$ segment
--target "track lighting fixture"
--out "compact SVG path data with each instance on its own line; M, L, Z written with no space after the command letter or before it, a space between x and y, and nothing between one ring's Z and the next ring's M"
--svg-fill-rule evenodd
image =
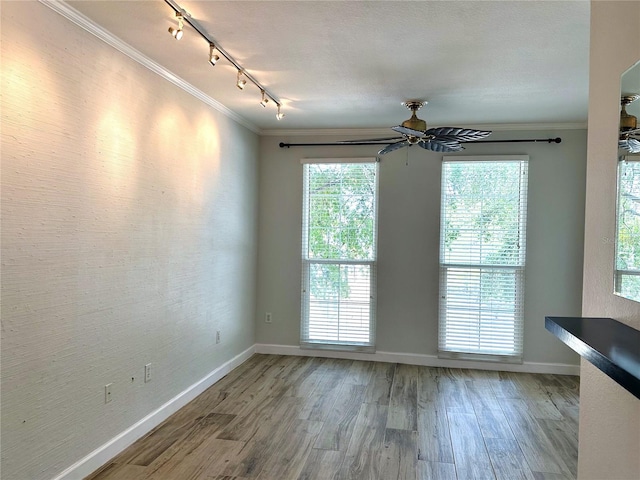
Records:
M261 106L266 107L269 100L265 95L265 91L263 90L261 90L262 98L260 102L260 104Z
M243 75L241 71L239 69L237 73L237 78L236 85L240 90L244 90L245 87L247 82L242 76Z
M220 59L222 57L234 66L237 70L236 85L238 89L243 90L249 82L258 88L261 94L260 106L266 108L270 100L274 103L277 108L276 118L280 120L284 118L285 114L281 112L281 104L279 100L269 92L228 53L224 50L214 38L209 35L199 22L195 19L174 0L163 0L174 10L178 25L176 29L174 26L169 27L169 32L176 40L180 40L183 35L183 28L185 22L209 44L209 62L214 67Z
M212 42L210 45L209 61L212 66L215 66L217 62L220 58L215 52L216 48L214 44Z
M180 40L182 38L183 34L183 16L180 12L176 12L176 17L178 21L178 27L177 29L173 27L169 27L168 31L176 40Z

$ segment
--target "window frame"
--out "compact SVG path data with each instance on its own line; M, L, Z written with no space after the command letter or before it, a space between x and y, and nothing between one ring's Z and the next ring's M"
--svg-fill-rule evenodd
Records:
M378 213L379 197L379 159L375 157L358 157L354 158L308 158L300 160L303 167L303 184L301 256L302 269L301 298L300 348L317 349L362 352L371 353L375 352L376 326L377 274ZM375 176L373 194L373 246L372 259L363 260L355 259L314 259L308 258L309 246L309 198L308 190L309 176L307 172L308 165L327 164L355 164L358 163L375 164ZM313 265L363 266L367 266L369 271L369 338L368 342L346 341L329 341L313 340L309 338L310 292L310 271Z
M528 198L528 155L484 155L480 156L443 156L441 179L441 208L439 258L440 271L439 288L438 357L445 358L491 361L509 363L522 363L524 323L524 289L526 258L526 237ZM518 264L502 264L474 263L445 261L446 211L447 194L445 190L445 164L469 162L471 164L481 163L520 162L520 176L519 181L520 189L518 203ZM451 282L448 282L448 273L456 269L462 271L466 269L469 274L473 272L499 271L512 272L514 276L513 350L510 354L498 352L482 352L480 348L474 351L470 348L466 349L447 346L447 315L449 308L447 292L451 289ZM478 313L478 329L481 329L482 314L493 310L474 306L473 311ZM464 325L464 321L456 322L450 318L450 327L456 323ZM473 319L466 324L473 328ZM478 286L482 286L482 280L478 280ZM478 332L478 342L482 337Z

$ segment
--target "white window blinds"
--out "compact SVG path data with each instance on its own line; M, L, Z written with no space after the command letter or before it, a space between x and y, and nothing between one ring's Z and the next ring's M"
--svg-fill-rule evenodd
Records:
M302 250L302 309L301 346L306 347L372 351L374 347L376 276L377 188L377 164L374 158L360 159L330 159L304 160L304 176Z
M443 163L441 216L439 345L440 355L446 357L465 357L511 361L521 361L522 349L524 283L528 156L492 157L445 157Z
M616 252L615 281L615 291L625 297L640 300L640 156L628 155L618 163L618 184Z

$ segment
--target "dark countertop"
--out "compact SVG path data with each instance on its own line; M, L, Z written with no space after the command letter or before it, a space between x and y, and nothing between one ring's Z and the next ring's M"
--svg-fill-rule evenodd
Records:
M610 318L554 317L545 317L545 327L562 341L635 396L640 399L640 331L622 323Z

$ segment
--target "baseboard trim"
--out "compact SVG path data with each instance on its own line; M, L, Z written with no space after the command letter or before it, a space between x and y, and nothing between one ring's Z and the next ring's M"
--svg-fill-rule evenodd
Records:
M130 445L150 431L171 415L201 394L208 388L252 356L255 352L255 345L237 355L214 370L205 377L192 385L118 435L66 469L52 480L78 480L84 478L99 468Z
M549 363L527 362L520 364L515 364L462 360L443 359L433 355L390 352L379 351L371 354L365 353L321 350L306 350L297 346L266 344L255 344L255 352L262 354L293 355L298 356L314 356L319 357L374 361L436 367L479 369L484 370L494 370L515 372L569 375L580 375L580 365Z

